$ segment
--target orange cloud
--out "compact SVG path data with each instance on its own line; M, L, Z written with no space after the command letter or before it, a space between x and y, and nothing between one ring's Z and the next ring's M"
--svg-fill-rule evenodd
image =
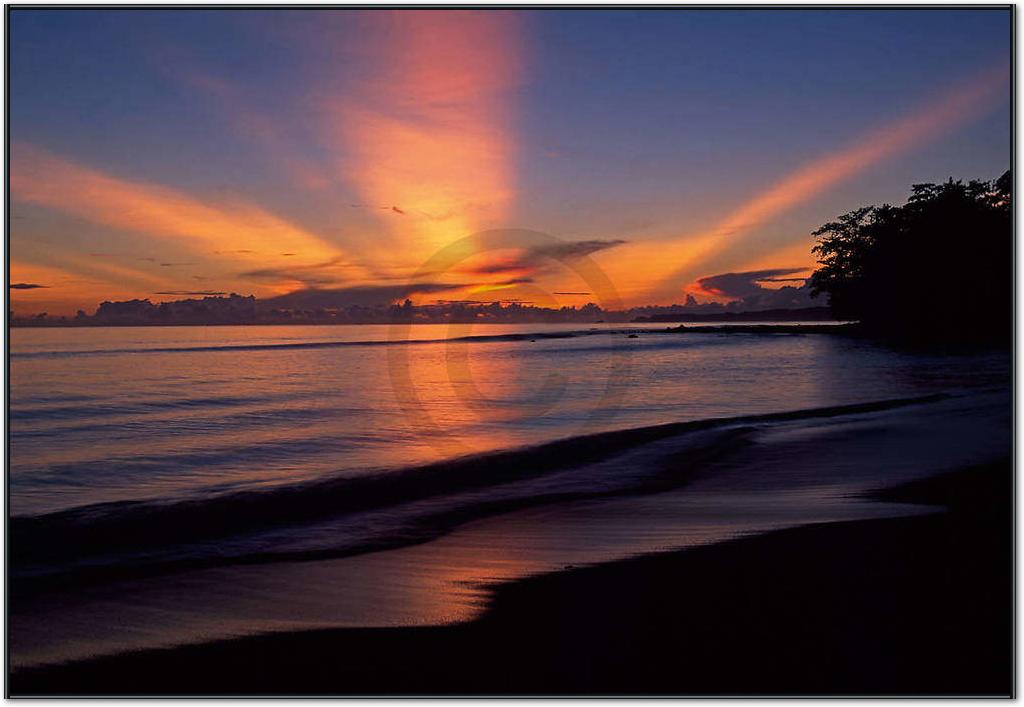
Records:
M911 114L862 137L851 146L806 164L739 206L708 231L676 241L639 243L623 247L616 257L617 269L646 267L647 288L626 276L626 285L617 284L629 299L665 299L677 296L683 283L700 273L695 272L702 262L735 243L738 238L784 212L819 195L828 189L888 159L935 139L991 109L995 99L1009 95L1009 74L1007 66L989 70L954 88ZM658 280L653 288L648 285L652 275ZM809 253L810 241L802 245Z
M245 203L210 204L182 192L158 185L120 179L91 168L63 159L39 148L23 143L15 143L12 147L10 171L12 199L59 210L91 222L153 237L171 239L203 254L216 252L250 265L265 259L267 253L294 252L297 264L308 264L347 257L345 252L334 243L259 208ZM346 260L353 275L364 275L363 268Z
M34 314L46 312L52 315L73 315L77 309L82 308L92 311L100 299L117 298L131 298L139 295L141 291L167 282L140 271L107 263L93 262L67 254L61 254L59 264L48 263L43 265L23 260L12 260L9 267L9 282L14 283L35 283L45 287L28 290L10 289L10 308L18 314Z
M710 286L700 280L691 283L684 288L684 292L691 295L704 297L709 299L718 300L728 298L725 292Z
M64 284L81 280L81 276L66 270L49 265L42 265L21 261L11 260L8 272L10 282L29 282L42 284L49 289L59 284Z
M370 50L371 76L356 88L356 95L328 101L335 141L344 153L337 164L342 177L352 183L368 206L375 209L403 252L421 261L454 240L500 222L514 193L511 89L518 82L520 59L520 19L512 13L489 11L402 11L368 13L366 31L373 39ZM396 242L379 245L394 258Z
M466 290L467 295L475 295L490 292L514 288L522 284L521 282L508 282L504 283L500 283L479 285Z

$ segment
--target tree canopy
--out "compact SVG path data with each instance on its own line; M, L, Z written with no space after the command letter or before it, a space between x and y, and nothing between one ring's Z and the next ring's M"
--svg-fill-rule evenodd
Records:
M809 284L814 295L827 294L835 318L859 321L866 330L892 338L925 342L1011 343L1013 302L1012 178L1009 170L994 181L953 181L913 185L910 199L902 206L883 205L857 208L814 231L817 241L813 249L820 266L813 274Z

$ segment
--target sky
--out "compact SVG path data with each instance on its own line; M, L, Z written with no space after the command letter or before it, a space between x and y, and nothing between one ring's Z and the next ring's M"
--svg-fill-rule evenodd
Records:
M147 298L155 302L229 291L267 299L309 289L327 291L338 303L500 299L563 307L592 301L606 307L730 300L755 288L797 283L814 267L812 231L828 220L864 204L904 202L911 184L955 178L995 178L1011 166L1012 27L1010 9L654 10L13 10L9 28L10 301L16 314L92 312L100 301Z

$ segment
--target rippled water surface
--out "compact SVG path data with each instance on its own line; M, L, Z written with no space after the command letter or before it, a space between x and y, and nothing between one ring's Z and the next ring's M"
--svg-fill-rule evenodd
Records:
M354 476L599 431L679 421L780 411L916 395L966 386L985 386L1006 376L1008 357L919 356L835 336L646 332L630 339L622 327L528 326L334 326L15 329L11 331L10 484L12 515L33 515L108 501L187 498L339 475Z

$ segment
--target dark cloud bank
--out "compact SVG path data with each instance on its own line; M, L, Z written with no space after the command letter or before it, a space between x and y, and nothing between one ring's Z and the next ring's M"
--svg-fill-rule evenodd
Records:
M699 288L710 295L724 297L734 300L724 307L734 311L744 311L811 307L824 304L811 298L809 288L804 285L805 278L788 276L806 272L808 268L785 268L720 274L699 278L697 282ZM775 283L786 282L798 282L802 284L798 287L788 285L775 289L762 286L767 282ZM687 306L700 306L690 294L687 298Z
M431 282L325 288L312 286L265 300L233 294L226 297L216 291L164 291L154 294L190 296L188 299L156 304L147 299L102 303L93 317L82 313L72 321L46 317L21 318L21 324L126 325L144 324L385 323L396 321L435 322L491 322L514 323L571 322L584 323L642 321L714 321L716 316L728 319L740 313L771 313L773 318L828 319L827 302L811 299L807 286L784 285L774 290L762 283L799 282L804 278L790 276L806 270L793 268L718 274L700 278L697 283L704 292L734 299L728 303L700 302L690 294L682 304L637 307L621 311L605 310L593 302L549 309L510 299L487 302L455 301L438 298L433 304L412 305L408 298L442 294L470 287L473 283L443 283ZM510 279L498 284L519 284L533 281L529 277ZM565 295L588 296L583 292L561 292Z

